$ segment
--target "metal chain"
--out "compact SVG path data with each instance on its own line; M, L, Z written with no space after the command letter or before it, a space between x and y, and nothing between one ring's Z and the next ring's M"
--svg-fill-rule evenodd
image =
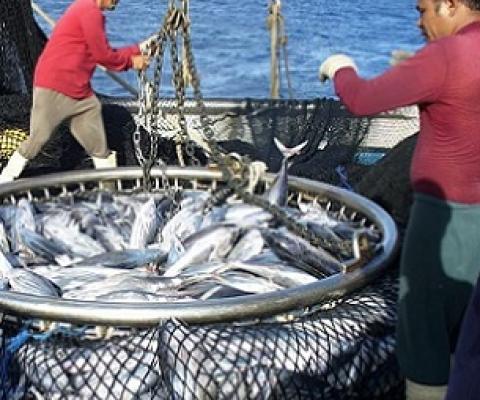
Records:
M177 37L179 32L183 37L184 52L191 81L195 102L200 111L199 115L203 136L209 148L209 156L213 162L217 164L226 183L226 188L222 188L212 195L207 207L225 200L233 192L245 202L258 206L269 212L292 232L315 246L319 246L336 254L340 254L346 257L350 257L352 253L352 245L348 240L339 244L331 242L317 235L289 216L280 208L271 204L259 196L250 194L246 191L249 171L247 157L237 158L226 153L216 142L200 87L200 82L195 63L191 42L188 20L184 12L175 6L175 1L170 1L169 8L159 38L161 45L158 50L163 54L165 41L161 39L167 37L170 42L170 50L173 73L173 82L175 89L180 128L179 135L176 139L176 144L184 143L189 137L186 125L184 105L185 105L185 87L184 72L181 67L178 55ZM157 99L153 96L155 103L151 109L150 126L157 128L156 123L151 119L158 118ZM312 129L314 115L310 118L306 118L303 129L308 130ZM190 140L186 147L186 154L193 158L194 153L193 144ZM159 86L154 86L154 94L158 91ZM156 154L152 148L150 155Z
M320 236L315 234L307 229L306 227L287 215L284 211L258 196L248 193L245 189L248 183L248 167L243 160L232 160L218 145L214 138L214 133L210 126L204 101L200 88L200 84L194 61L190 39L188 36L185 41L187 59L190 72L192 85L196 102L200 110L200 119L205 138L211 150L211 157L218 165L227 183L227 189L222 190L211 200L216 202L234 192L245 202L256 205L271 213L274 217L282 223L291 231L315 246L320 246L334 253L339 253L347 257L351 256L352 252L352 246L349 241L345 241L339 244L328 241ZM313 112L311 117L306 119L303 128L307 131L311 131L314 119ZM317 108L319 103L317 100Z
M138 161L143 168L143 191L150 191L152 179L150 174L152 167L156 164L162 168L162 186L165 191L167 196L171 198L173 202L172 207L166 212L171 216L176 210L178 206L176 190L172 188L165 171L166 165L158 156L158 141L159 135L158 128L159 114L158 95L157 88L161 88L161 81L167 33L163 27L166 26L167 14L162 28L157 35L155 59L155 66L153 78L153 83L149 82L145 71L139 72L140 91L139 106L139 110L137 118L137 125L133 137L136 156ZM148 157L144 157L141 146L141 133L142 125L147 129L149 141Z
M175 24L175 25L180 24L179 26L170 25L168 34L170 41L170 52L172 68L172 79L175 90L176 104L176 109L178 117L178 123L180 128L175 137L175 141L177 153L177 157L181 166L185 165L182 152L182 146L188 136L188 132L186 128L186 124L184 108L185 102L185 84L183 76L183 69L180 64L177 40L177 30L182 28L187 22L181 12L175 9L171 11L171 16Z

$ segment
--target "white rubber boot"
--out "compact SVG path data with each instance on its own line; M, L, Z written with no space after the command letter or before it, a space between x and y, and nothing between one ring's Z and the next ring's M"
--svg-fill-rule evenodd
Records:
M29 160L24 157L16 150L12 155L5 167L3 169L0 175L0 183L5 183L10 182L17 178L18 178Z
M97 169L116 168L117 164L116 152L112 150L110 154L107 158L103 158L91 157L95 168ZM100 188L102 188L113 192L117 189L116 186L115 181L107 180L109 179L100 181Z
M117 162L116 153L115 151L111 151L110 155L106 158L104 158L92 157L93 162L95 169L112 168L116 168L117 166Z
M434 386L419 384L409 380L406 380L406 400L444 400L446 395L447 389L447 385L441 386Z

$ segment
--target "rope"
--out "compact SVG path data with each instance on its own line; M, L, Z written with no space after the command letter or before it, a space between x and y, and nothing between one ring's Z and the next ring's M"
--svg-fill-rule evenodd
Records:
M0 360L0 382L7 382L9 377L8 373L13 356L32 338L36 341L45 342L50 339L53 335L62 334L65 336L76 337L81 337L85 335L86 327L72 328L61 326L56 326L47 332L34 334L28 327L25 327L19 331L17 335L5 340L5 344L3 348L3 352L0 355L2 356Z
M288 62L288 54L287 47L288 39L285 27L284 18L281 12L281 0L272 0L268 8L269 14L267 18L267 26L270 32L271 52L271 87L270 94L271 98L279 98L280 93L281 73L280 52L283 52L283 60L289 96L289 98L293 98L293 93Z
M270 96L272 98L279 98L279 88L280 84L279 73L278 52L279 54L278 45L278 35L279 31L278 26L280 15L280 2L277 0L273 0L269 7L269 15L267 18L267 25L270 32L271 46L271 64L270 77L271 81Z
M249 170L248 175L248 183L246 189L247 193L253 194L258 183L264 176L267 170L267 166L264 162L258 161L252 161L248 166Z

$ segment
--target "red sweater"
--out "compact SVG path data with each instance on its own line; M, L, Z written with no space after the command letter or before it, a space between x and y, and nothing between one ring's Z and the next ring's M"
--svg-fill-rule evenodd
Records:
M105 18L95 0L75 0L70 6L55 26L51 36L37 62L34 79L34 86L55 90L67 96L77 99L82 99L93 95L90 81L95 69L96 64L100 64L110 70L123 71L132 67L131 56L141 54L138 45L133 45L129 47L118 49L111 48L106 37L105 28Z
M337 94L351 112L356 115L372 115L401 106L418 104L420 111L420 133L413 157L410 174L414 191L432 195L438 198L468 204L480 204L480 22L475 22L465 27L455 34L429 43L414 56L376 78L368 80L361 79L352 68L342 68L335 74L334 81Z

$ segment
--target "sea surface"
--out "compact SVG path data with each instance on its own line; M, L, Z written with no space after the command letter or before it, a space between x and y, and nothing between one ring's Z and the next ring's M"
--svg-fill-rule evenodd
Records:
M287 46L288 64L294 97L304 99L320 97L334 97L331 83L321 84L316 77L320 63L330 54L340 52L348 54L355 60L363 77L373 77L388 68L392 49L415 51L423 45L423 40L416 25L417 17L415 0L377 2L373 0L282 0L282 9L288 41ZM205 97L226 98L268 98L270 91L270 38L266 25L269 1L249 0L190 0L191 35L196 66L200 76L202 91ZM116 10L112 12L106 12L108 37L114 48L138 42L159 30L167 7L167 0L121 0ZM120 96L129 95L126 91L102 72L96 71L93 83L95 90L109 95ZM58 19L72 0L36 0L37 4L53 18ZM162 91L165 96L173 94L170 82L170 59L165 59ZM138 87L138 77L134 71L128 71L119 75L133 86ZM284 73L280 90L282 99L289 97ZM52 29L38 16L38 22L49 36Z

